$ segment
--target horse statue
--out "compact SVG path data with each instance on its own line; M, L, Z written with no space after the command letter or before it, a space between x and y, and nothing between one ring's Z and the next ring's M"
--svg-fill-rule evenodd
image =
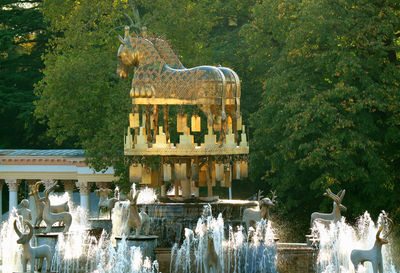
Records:
M118 60L117 73L122 78L127 78L131 69L135 69L130 94L133 99L133 104L158 105L198 105L208 118L209 126L212 126L214 116L220 116L223 123L220 130L223 136L226 132L226 126L227 110L232 120L232 125L240 116L240 82L236 73L229 68L209 66L200 66L188 69L184 67L168 45L164 40L156 38L151 41L145 37L140 37L133 34L129 34L129 28L125 28L125 38L119 37L121 44L118 51ZM231 114L235 112L236 107L236 114Z
M241 119L240 106L241 89L240 80L236 72L229 68L225 67L218 66L217 68L224 74L226 83L226 99L227 101L225 105L226 113L232 120L232 127L233 131L241 130L241 120L239 123L239 119ZM160 38L156 38L151 40L160 55L166 63L169 66L176 69L186 69L173 51L168 42Z

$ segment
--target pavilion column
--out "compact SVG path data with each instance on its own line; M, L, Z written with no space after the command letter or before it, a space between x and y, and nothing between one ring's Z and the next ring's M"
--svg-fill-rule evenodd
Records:
M33 223L35 223L37 216L37 214L36 203L33 195L30 195L29 198L29 209L31 210L32 222ZM34 180L26 180L29 186L36 185L34 184L38 181Z
M3 212L2 207L2 194L3 182L4 184L3 180L0 180L0 222L2 222L2 216Z
M182 196L183 198L187 199L191 197L191 162L189 159L184 166L186 167L186 170L184 172L185 179L181 180Z
M64 180L63 183L65 192L68 194L70 202L73 203L73 193L75 182L71 180Z
M78 181L77 183L76 181L76 185L79 189L80 193L80 206L87 210L89 214L90 212L90 201L89 197L91 185L91 183L87 182Z
M182 196L183 198L187 199L191 197L191 193L190 180L188 179L183 179L185 180L181 180Z
M199 197L199 189L200 188L196 187L195 183L192 183L192 189L191 189L193 194L194 194L195 197Z
M161 187L161 197L166 197L166 186L164 183Z
M9 210L11 214L12 210L12 209L17 207L18 203L17 193L18 191L18 187L20 183L20 180L14 179L5 179L5 183L8 185L9 191Z

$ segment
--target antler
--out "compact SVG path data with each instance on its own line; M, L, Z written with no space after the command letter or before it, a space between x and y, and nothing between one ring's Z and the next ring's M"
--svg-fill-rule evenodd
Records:
M272 196L272 200L271 200L274 204L275 202L276 197L277 199L276 191L275 189L275 191L271 191Z
M257 199L257 201L260 201L261 200L263 191L262 190L258 190Z
M390 228L388 232L384 237L384 238L388 238L388 236L392 233L394 226L394 225L393 221L389 218L385 216L384 218L388 221L389 221L390 225Z
M127 200L128 199L132 204L133 200L133 189L131 189L129 193L128 194Z
M327 196L331 198L338 204L342 203L341 202L341 199L336 195L328 188L326 191L327 192L322 195Z
M39 181L35 183L35 190L38 191L39 191L39 189L40 185L44 183L43 181Z
M342 190L336 195L339 196L340 203L341 203L344 197L345 193L345 189Z
M54 184L44 191L45 198L48 198L49 194L53 191L58 187L57 182L57 180Z
M14 220L14 229L16 233L20 238L22 234L20 231L17 226L17 222L18 221Z
M381 225L378 230L376 235L376 239L379 240L380 238L380 234L383 228L383 225Z

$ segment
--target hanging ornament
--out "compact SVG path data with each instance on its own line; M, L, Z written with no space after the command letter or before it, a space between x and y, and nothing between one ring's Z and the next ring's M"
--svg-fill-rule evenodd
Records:
M130 127L134 129L135 128L139 128L140 125L139 120L139 113L130 113L129 116Z
M201 117L198 115L196 114L191 117L191 131L194 132L201 132Z
M184 132L184 128L187 127L187 114L178 114L177 117L177 132L182 133Z

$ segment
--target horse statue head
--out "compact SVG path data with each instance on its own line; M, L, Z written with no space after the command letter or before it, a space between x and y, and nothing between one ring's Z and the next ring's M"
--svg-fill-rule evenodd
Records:
M129 72L132 68L134 68L138 66L140 61L140 55L136 47L132 45L132 39L130 39L129 35L125 35L123 39L119 34L119 40L121 44L118 50L118 55L117 53L118 59L117 74L122 78L128 78Z

